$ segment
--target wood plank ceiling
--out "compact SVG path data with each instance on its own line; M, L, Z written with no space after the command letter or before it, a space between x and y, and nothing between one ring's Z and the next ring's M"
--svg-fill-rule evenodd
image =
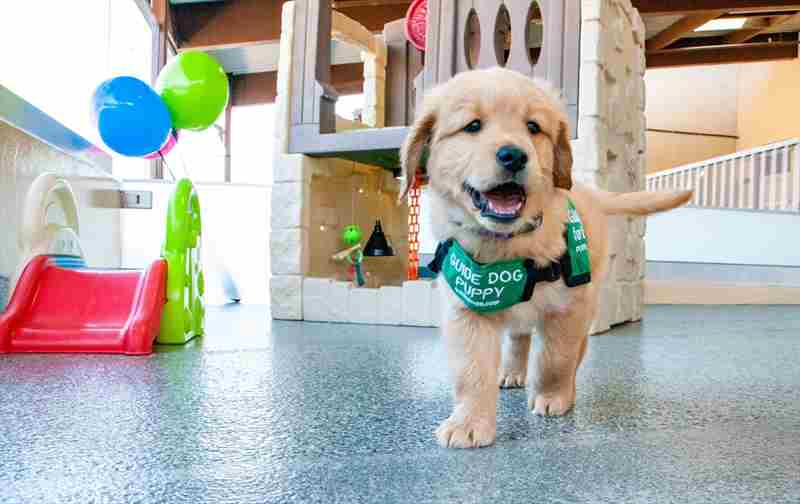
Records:
M800 27L800 0L631 0L644 18L647 31L646 51L648 68L748 62L797 58ZM246 52L251 48L259 47L252 54L266 54L265 46L277 45L280 35L281 7L285 0L230 0L194 3L177 3L184 0L154 0L154 8L158 18L166 21L171 42L180 50L195 48L213 50L216 55L226 51ZM355 19L372 31L379 32L387 22L404 17L411 0L332 0L334 8ZM345 57L333 68L334 80L347 81L347 86L357 89L359 84L353 80L358 63ZM234 73L264 72L264 68L241 69L229 70ZM721 24L715 29L709 29L708 22ZM346 66L341 72L335 67Z
M735 63L798 58L798 32L800 28L800 2L775 0L633 0L643 17L647 30L647 63L649 68L660 67ZM705 24L718 23L717 28Z
M647 29L647 59L649 67L696 65L794 58L798 55L798 33L800 29L800 0L632 0L644 18ZM283 0L228 0L222 1L191 3L171 3L173 38L181 48L224 48L278 42L280 29L280 11ZM403 17L410 0L333 0L334 7L374 31L380 31L385 23ZM707 31L695 31L710 21L740 19L745 23L739 28L723 28Z

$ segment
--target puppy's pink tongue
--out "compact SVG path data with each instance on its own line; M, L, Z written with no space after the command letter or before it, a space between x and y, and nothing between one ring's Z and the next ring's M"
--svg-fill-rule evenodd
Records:
M484 196L492 210L498 213L507 214L516 214L521 210L525 202L525 198L524 191L518 186L514 184L505 184L485 193Z

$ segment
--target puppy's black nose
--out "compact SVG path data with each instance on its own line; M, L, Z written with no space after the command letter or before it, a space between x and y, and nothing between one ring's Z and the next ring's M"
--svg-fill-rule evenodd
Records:
M525 168L528 160L528 156L524 151L517 147L512 145L506 145L499 148L496 154L496 159L501 166L510 172L515 173Z

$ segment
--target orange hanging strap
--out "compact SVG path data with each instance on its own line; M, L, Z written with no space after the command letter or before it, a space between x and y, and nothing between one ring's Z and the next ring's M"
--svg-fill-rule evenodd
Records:
M421 178L418 174L415 178L413 185L408 194L409 201L408 218L408 267L407 274L408 280L417 280L419 277L419 232L420 226L419 224L420 210Z

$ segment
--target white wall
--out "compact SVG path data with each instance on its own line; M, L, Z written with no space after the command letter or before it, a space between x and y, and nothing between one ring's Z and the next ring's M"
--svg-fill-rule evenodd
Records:
M647 131L647 173L653 173L712 158L731 154L737 150L737 138L731 137L701 135L693 135L655 131Z
M755 63L740 65L738 103L739 112L738 119L739 140L738 149L743 150L786 139L800 137L800 123L797 118L800 113L800 103L797 92L800 85L800 59Z
M269 255L268 250L270 188L266 186L230 184L208 184L198 183L197 188L200 200L203 230L202 255L205 271L207 296L206 301L210 304L219 304L227 302L222 285L222 273L227 272L233 278L243 303L258 304L268 304ZM140 268L159 257L166 227L165 219L169 198L174 187L173 183L156 181L124 182L124 188L153 191L153 208L149 210L130 209L122 210L122 267Z
M647 101L646 105L647 127L651 128L737 136L738 79L739 65L719 65L713 66L649 69L645 75Z
M649 129L665 130L718 135L713 137L650 131L648 135L648 173L698 161L800 136L800 127L796 118L800 112L800 104L796 91L800 83L800 59L730 65L656 69L648 70L646 74L647 94L647 125Z
M669 68L648 70L645 75L646 86L647 150L647 172L651 173L735 152L737 147L738 123L738 87L739 65L719 65L715 66Z
M646 257L648 261L688 262L780 266L800 266L800 235L797 231L800 218L797 214L788 214L734 210L680 208L667 213L655 215L648 218L646 238Z

